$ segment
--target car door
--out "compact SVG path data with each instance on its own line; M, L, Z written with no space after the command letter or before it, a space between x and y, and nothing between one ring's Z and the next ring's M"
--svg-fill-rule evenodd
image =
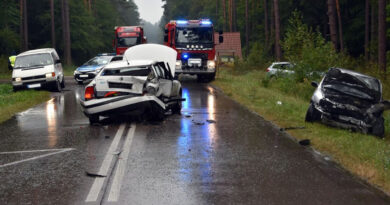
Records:
M169 98L170 96L171 98L172 85L172 81L169 77L168 71L165 69L164 68L162 63L158 63L154 65L154 69L155 68L158 75L159 87L158 94L159 94L163 97Z

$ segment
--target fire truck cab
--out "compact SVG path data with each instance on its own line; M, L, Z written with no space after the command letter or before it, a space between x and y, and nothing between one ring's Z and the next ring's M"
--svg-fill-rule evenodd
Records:
M115 37L113 41L113 46L116 53L116 55L123 55L123 54L127 49L127 48L131 47L135 45L146 43L146 38L144 35L144 31L142 27L138 26L121 26L119 27L115 27Z
M186 74L197 75L198 79L206 79L211 80L215 79L216 69L216 63L215 58L216 54L215 47L214 30L212 22L207 19L203 19L199 20L171 20L165 27L164 44L176 50L178 54L175 71L175 75ZM223 43L223 37L220 31L219 43Z

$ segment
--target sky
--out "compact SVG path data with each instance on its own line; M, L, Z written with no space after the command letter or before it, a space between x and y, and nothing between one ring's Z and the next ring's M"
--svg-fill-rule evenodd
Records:
M137 4L141 19L142 19L154 24L154 23L158 22L163 14L163 10L162 5L163 7L163 2L160 0L135 0L133 1Z

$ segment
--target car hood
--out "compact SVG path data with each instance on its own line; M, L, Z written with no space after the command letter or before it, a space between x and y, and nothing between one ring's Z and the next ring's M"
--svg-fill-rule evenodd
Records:
M75 70L83 72L86 71L95 71L95 70L100 68L104 66L102 65L84 65L79 67Z
M154 61L163 62L167 64L167 68L169 66L172 76L176 75L175 74L175 67L177 56L177 51L169 47L163 45L153 44L141 44L143 45L139 45L131 47L126 50L124 54L124 59L126 59L131 62L133 60L149 60Z

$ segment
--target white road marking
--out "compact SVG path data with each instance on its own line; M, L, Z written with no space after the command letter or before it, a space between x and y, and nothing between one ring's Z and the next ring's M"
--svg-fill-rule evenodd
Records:
M58 151L68 150L69 149L74 149L72 148L63 148L61 149L50 149L34 150L30 150L16 151L4 152L0 152L0 156L2 154L12 154L27 153L42 152Z
M114 156L113 154L117 149L118 145L123 134L125 128L125 124L121 124L116 134L114 139L109 148L104 159L99 171L97 174L105 176L109 175L108 174L109 169ZM93 184L85 201L87 202L91 202L96 201L103 186L105 179L106 178L102 178L98 177L100 178L95 178L95 180Z
M0 164L0 168L2 168L13 165L19 164L21 163L30 161L39 159L53 155L74 150L74 148L64 148L66 149L61 149L45 150L48 151L57 151L55 152L54 152L37 156L30 158L25 159L1 165ZM18 153L33 152L31 151L19 151L17 152L3 152L0 154L13 154Z
M109 203L110 202L114 202L118 201L120 193L120 191L123 179L127 165L128 157L129 157L130 149L134 135L136 127L135 123L132 123L127 135L127 137L124 143L122 153L120 154L120 158L118 162L113 181L108 198Z

